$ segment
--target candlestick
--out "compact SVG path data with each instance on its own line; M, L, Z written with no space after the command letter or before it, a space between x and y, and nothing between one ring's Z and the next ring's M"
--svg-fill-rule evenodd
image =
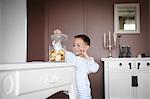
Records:
M112 57L112 49L116 47L117 43L116 45L117 41L116 42L117 38L117 34L114 33L112 36L111 32L109 32L108 35L105 33L104 32L103 38L104 42L103 40L104 46L104 48L108 49L109 53L108 56L109 58Z
M114 45L116 48L117 44L117 40L116 42L117 38L117 34L115 32L113 37L114 39Z
M104 41L103 40L104 43L104 48L108 47L107 46L106 35L106 33L104 33L104 39L103 37Z
M109 45L110 47L112 42L111 39L111 33L110 31L108 36L109 40Z

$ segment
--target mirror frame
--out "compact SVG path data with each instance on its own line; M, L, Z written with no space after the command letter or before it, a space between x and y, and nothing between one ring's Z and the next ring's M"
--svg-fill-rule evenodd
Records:
M121 34L139 34L140 32L140 4L138 3L124 3L120 4L114 4L114 33ZM135 17L135 21L136 25L135 23L136 29L137 30L120 30L119 27L119 17L118 13L120 13L118 11L119 7L128 7L126 8L131 7L135 7L136 9L135 15L136 13Z

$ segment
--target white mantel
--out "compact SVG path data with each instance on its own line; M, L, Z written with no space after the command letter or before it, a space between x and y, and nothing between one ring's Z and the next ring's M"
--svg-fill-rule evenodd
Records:
M60 91L64 91L68 93L70 99L77 99L75 98L74 75L74 64L70 63L59 63L41 62L32 62L28 63L24 63L6 64L0 64L0 99L45 99L50 96Z
M71 63L58 63L44 62L26 62L24 63L9 63L11 64L8 63L4 64L0 64L0 73L2 71L6 71L19 70L23 70L34 69L38 69L51 68L56 67L54 68L67 67L74 65Z

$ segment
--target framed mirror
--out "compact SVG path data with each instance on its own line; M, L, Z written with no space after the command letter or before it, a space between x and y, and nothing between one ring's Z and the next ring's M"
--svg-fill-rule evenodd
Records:
M123 4L114 4L114 32L118 34L136 34L140 33L140 10L139 3L127 3Z

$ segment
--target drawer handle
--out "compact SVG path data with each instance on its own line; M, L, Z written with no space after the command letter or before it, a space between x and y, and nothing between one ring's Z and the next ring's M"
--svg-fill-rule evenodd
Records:
M147 63L147 66L150 66L150 63Z
M131 64L130 62L129 65L129 69L132 69Z
M138 76L132 76L132 87L138 87Z
M119 66L122 67L122 63L119 63Z
M137 69L140 69L140 63L138 63L138 65Z

